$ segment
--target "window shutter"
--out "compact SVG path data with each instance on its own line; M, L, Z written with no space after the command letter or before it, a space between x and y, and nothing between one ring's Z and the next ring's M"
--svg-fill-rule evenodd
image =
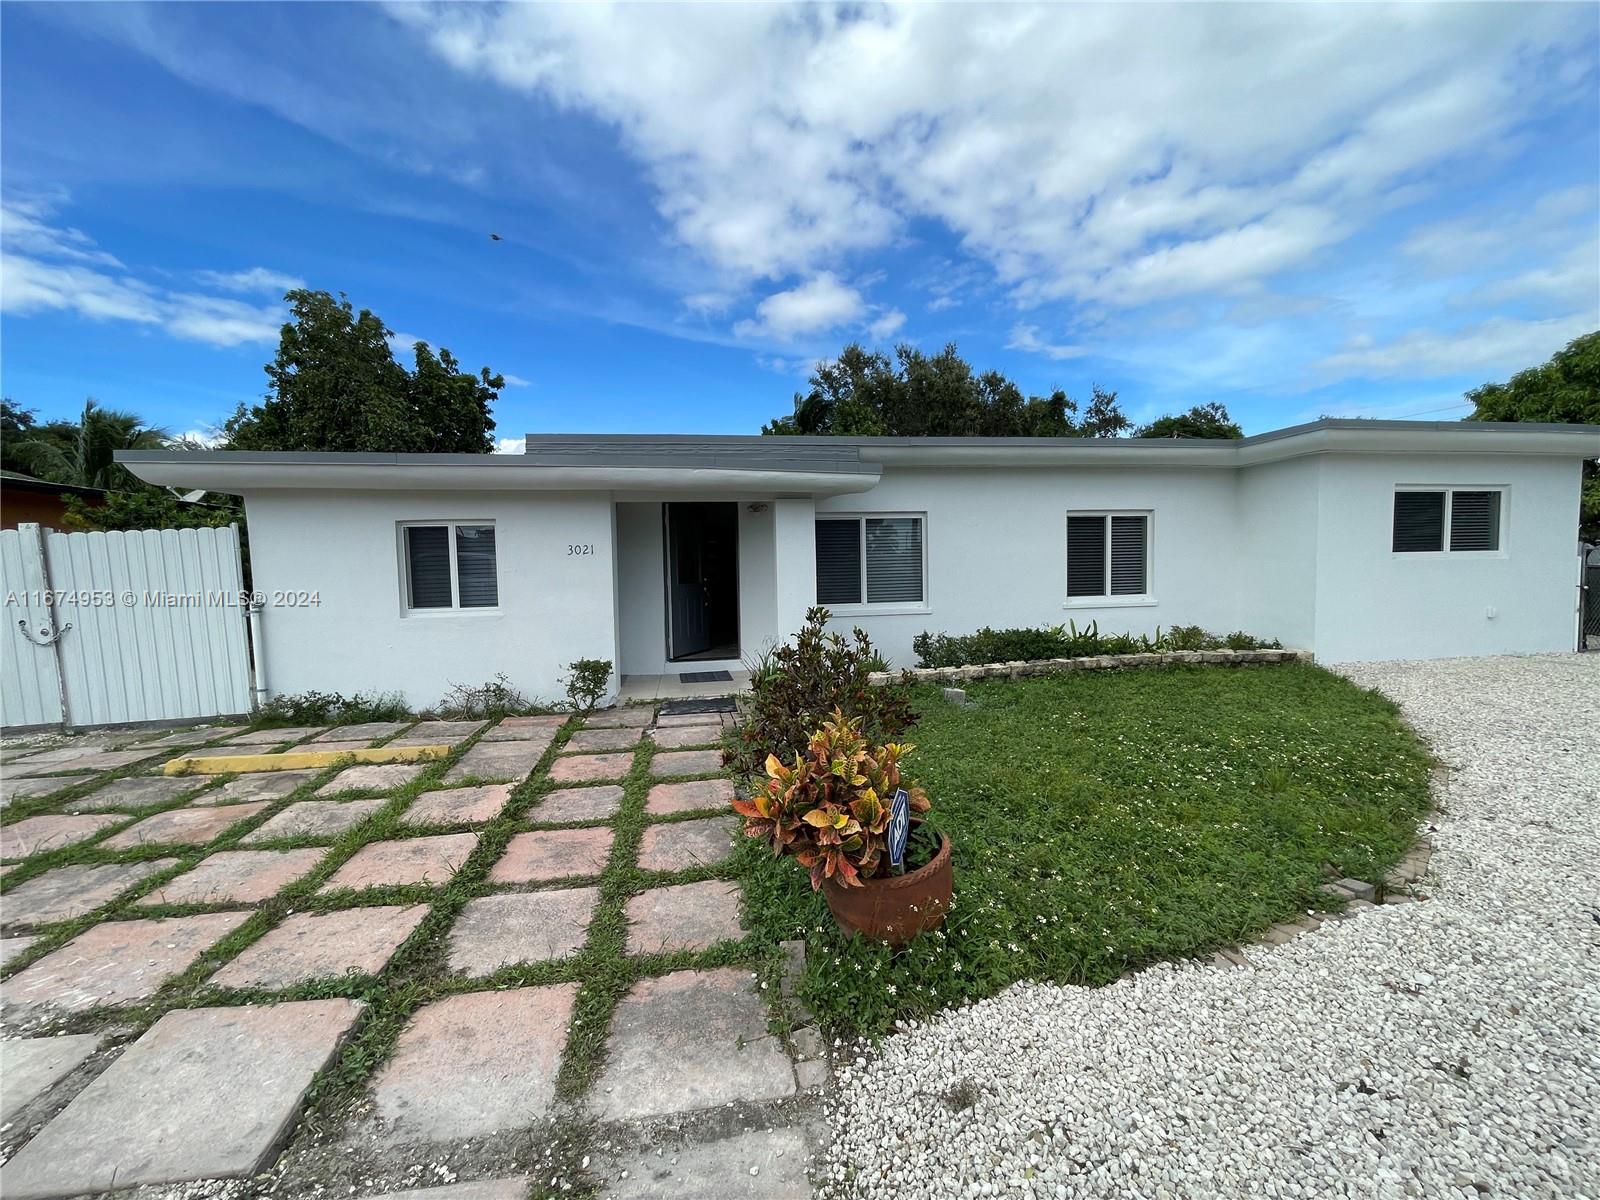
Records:
M1451 551L1498 551L1501 501L1501 494L1497 491L1455 491L1451 495L1450 546Z
M815 525L817 600L819 604L856 604L861 602L861 564L860 521L856 519L843 520L816 520Z
M1444 550L1444 492L1402 491L1394 494L1393 552L1435 552Z
M459 603L462 608L493 607L498 604L495 534L493 526L457 526L455 530L459 596Z
M450 608L452 603L450 571L449 528L444 526L411 526L406 529L410 606L414 608Z
M866 523L866 599L868 603L920 603L923 599L923 565L922 522L919 518L900 517L896 518L867 518Z
M1101 596L1106 594L1106 518L1102 516L1069 516L1067 534L1067 593L1068 597L1087 596Z
M1146 572L1147 556L1147 517L1139 516L1111 516L1111 595L1143 595L1147 590Z

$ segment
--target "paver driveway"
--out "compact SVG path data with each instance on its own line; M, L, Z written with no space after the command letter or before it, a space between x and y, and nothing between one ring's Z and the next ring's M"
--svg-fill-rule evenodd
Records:
M27 1040L0 1043L10 1127L0 1131L4 1195L45 1199L137 1184L187 1197L186 1180L235 1179L207 1194L497 1200L576 1188L617 1196L705 1196L707 1178L753 1180L750 1196L805 1196L807 1091L774 1021L784 1019L782 988L765 988L752 968L768 962L744 937L730 857L729 784L717 771L714 751L653 766L658 746L711 746L721 734L720 719L674 723L657 739L650 709L601 712L586 723L559 716L247 732L202 728L185 735L104 735L33 756L36 770L75 771L13 793L5 812L0 1027ZM434 763L195 777L178 786L156 773L174 746L245 753L363 743L451 744L451 757ZM819 1081L815 1033L802 1077L812 1089Z

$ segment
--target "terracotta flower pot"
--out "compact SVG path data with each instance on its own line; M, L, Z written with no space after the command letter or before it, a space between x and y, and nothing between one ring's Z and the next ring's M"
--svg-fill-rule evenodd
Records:
M859 887L848 887L826 878L822 888L827 904L840 927L847 933L900 946L921 933L937 928L943 921L952 900L951 848L949 838L942 833L940 848L929 863L907 874L864 880Z

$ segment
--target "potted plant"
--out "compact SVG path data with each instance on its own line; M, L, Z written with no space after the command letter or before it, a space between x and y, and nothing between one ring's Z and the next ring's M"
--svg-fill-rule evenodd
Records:
M765 787L749 800L735 800L734 807L745 819L746 836L766 839L776 855L790 854L809 870L813 889L821 891L842 930L898 945L941 924L952 900L952 879L949 839L922 824L930 805L924 792L912 784L905 789L912 818L905 859L898 870L891 866L889 840L893 799L902 784L899 761L914 748L905 744L870 745L861 732L861 722L836 709L790 766L769 754Z

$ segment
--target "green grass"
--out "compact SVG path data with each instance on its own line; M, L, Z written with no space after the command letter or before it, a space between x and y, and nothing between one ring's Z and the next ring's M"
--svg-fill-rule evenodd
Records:
M1153 960L1195 956L1254 937L1275 921L1334 904L1319 889L1330 863L1337 873L1375 881L1403 855L1428 804L1429 757L1388 700L1311 665L1231 669L1188 667L1109 673L1072 673L970 685L968 708L949 706L934 687L919 689L906 772L931 796L931 820L952 838L955 902L945 927L900 952L844 938L795 862L771 859L756 841L741 846L739 861L749 911L763 940L804 937L809 945L803 997L827 1026L873 1034L944 1007L992 995L1019 979L1100 985Z

